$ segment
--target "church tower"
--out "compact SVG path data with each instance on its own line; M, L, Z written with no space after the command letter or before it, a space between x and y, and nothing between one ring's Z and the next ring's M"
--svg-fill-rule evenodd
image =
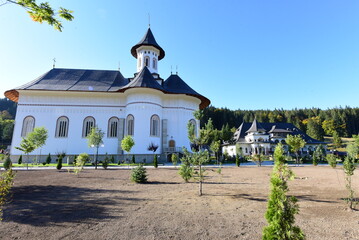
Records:
M158 61L164 58L165 54L165 51L160 47L156 41L150 28L150 26L141 41L131 48L131 53L137 60L137 72L140 72L144 66L146 66L152 74L158 74Z

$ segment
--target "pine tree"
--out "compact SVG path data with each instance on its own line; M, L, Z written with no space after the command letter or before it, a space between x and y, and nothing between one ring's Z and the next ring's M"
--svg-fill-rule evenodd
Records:
M18 164L21 165L22 163L22 156L21 154L18 160Z
M154 156L154 159L153 163L155 168L158 168L158 164L157 155L156 153Z
M147 181L147 175L146 170L141 163L138 167L132 169L131 176L131 181L138 183L146 183Z
M293 196L290 197L285 194L289 191L287 181L294 177L293 173L284 162L285 162L284 151L282 144L278 144L274 153L274 159L275 163L271 177L271 192L269 198L267 210L265 217L267 219L268 225L263 230L263 240L271 240L275 239L286 240L298 240L305 239L305 235L298 226L294 226L295 220L295 216L299 211L299 207L297 203L297 199Z
M7 155L5 160L3 164L3 167L7 170L8 170L12 167L12 163L9 155Z

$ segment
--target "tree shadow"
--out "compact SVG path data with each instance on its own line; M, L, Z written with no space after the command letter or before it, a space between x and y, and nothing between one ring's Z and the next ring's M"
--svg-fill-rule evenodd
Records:
M115 207L124 203L129 204L137 204L136 201L142 201L145 199L131 198L124 197L125 194L134 193L130 191L110 190L96 189L62 186L50 186L25 186L12 188L13 194L12 202L7 205L4 214L4 221L31 225L36 226L42 226L55 225L59 223L74 222L88 223L95 221L104 221L119 217L112 214ZM112 193L114 197L110 198L107 195ZM122 209L116 209L117 214Z
M308 201L322 203L337 203L337 201L326 200L314 199L315 195L294 195L294 197L295 197L299 200L303 200Z
M161 184L171 184L169 185L183 184L179 182L168 182L154 181L150 181L145 183L146 184L154 184L152 185Z

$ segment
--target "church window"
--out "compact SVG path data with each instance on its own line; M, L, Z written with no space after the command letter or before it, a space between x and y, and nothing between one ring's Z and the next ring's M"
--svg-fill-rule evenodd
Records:
M149 67L149 57L145 57L145 66L148 67Z
M197 136L197 125L195 120L193 119L192 118L189 122L194 126L194 135Z
M118 123L119 121L117 117L113 117L109 119L108 128L108 137L110 138L114 138L118 137Z
M153 59L153 68L156 69L157 69L156 59L154 57Z
M157 115L153 115L151 118L150 127L150 135L153 136L159 137L160 135L160 120L158 116Z
M69 121L67 117L63 116L61 118L60 116L57 120L56 128L55 137L60 138L64 138L68 137L68 135Z
M28 133L32 132L34 128L35 124L35 118L31 116L28 116L24 118L23 123L21 135L21 137L26 137Z
M127 130L127 135L129 135L133 136L134 134L134 119L133 115L129 114L131 115L128 115L126 120Z
M95 127L95 120L94 118L89 116L85 118L83 124L83 128L82 137L87 137L91 130L91 128Z

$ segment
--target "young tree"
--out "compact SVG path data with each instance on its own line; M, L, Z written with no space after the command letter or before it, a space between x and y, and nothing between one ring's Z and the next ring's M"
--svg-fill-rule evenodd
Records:
M299 156L298 151L305 146L306 143L304 139L299 135L288 135L285 141L290 147L290 151L294 153L295 153L296 157L296 164L299 164Z
M45 144L48 137L48 131L46 128L42 127L35 127L32 132L29 133L27 137L30 141L32 141L35 146L35 149L40 148L40 155L41 157L41 152L42 148Z
M157 153L156 155L155 153L154 158L153 164L155 168L158 168L158 164Z
M66 155L67 154L63 152L61 153L57 153L57 167L56 165L57 170L61 170L62 168L62 161L63 159Z
M8 170L12 167L12 163L10 157L10 155L6 155L5 161L4 161L3 165L4 169Z
M99 148L103 143L104 132L96 126L97 127L92 127L90 132L87 137L88 141L88 146L90 147L94 147L96 148L95 165L95 169L97 169L98 155L98 150Z
M325 148L320 144L315 150L313 153L313 165L318 165L318 162L323 162L325 158L326 154Z
M52 160L51 157L50 153L49 153L46 159L46 164L50 164Z
M286 195L289 190L287 181L293 178L294 176L293 172L289 169L287 164L285 164L284 150L282 145L280 142L275 149L274 156L274 166L271 178L271 190L268 203L267 211L265 215L268 225L263 230L263 240L271 240L275 239L288 240L298 240L305 239L305 235L298 226L295 226L295 216L299 211L299 207L297 203L297 199L293 196L290 197Z
M0 5L1 6L8 3L16 4L24 8L28 13L32 19L33 21L41 23L45 22L52 26L57 30L61 32L63 27L61 22L60 19L63 19L68 21L72 21L74 17L73 17L72 13L73 11L60 7L57 11L57 12L50 6L48 2L45 2L37 4L35 0L5 0L5 2L1 4Z
M334 131L333 134L333 146L336 148L340 148L342 145L342 140L337 131Z
M171 160L173 164L175 167L175 169L178 162L178 155L176 153L172 153L171 158Z
M355 161L359 151L358 147L355 143L351 143L346 147L347 155L347 156L343 164L343 166L344 172L346 176L345 178L346 182L346 187L349 193L348 195L347 202L350 209L354 209L355 208L355 204L354 191L352 185L352 177L356 168Z
M235 159L237 168L238 167L240 167L240 159L239 154L236 154Z
M18 160L18 164L21 165L22 163L22 156L21 154Z
M132 148L135 144L135 143L133 139L130 135L128 135L124 137L121 142L121 148L129 154Z
M215 154L217 165L218 163L218 152L219 150L221 145L220 140L216 141L213 141L210 146L211 152L212 150Z
M202 185L204 181L204 178L205 168L203 168L203 164L209 161L209 154L207 150L203 151L201 150L197 152L190 153L187 149L183 148L184 156L185 156L183 162L184 162L188 161L192 168L193 169L192 174L192 178L197 181L198 181L199 185L199 196L202 196Z
M17 149L23 152L27 155L27 160L26 165L28 171L29 154L29 153L33 152L36 148L33 142L27 138L23 138L20 144L20 147L14 147Z
M326 159L329 165L333 168L335 168L337 164L337 160L335 155L333 154L328 154L326 157Z
M131 181L138 183L146 183L147 181L147 175L146 170L141 163L140 165L135 168L132 169L131 174Z

